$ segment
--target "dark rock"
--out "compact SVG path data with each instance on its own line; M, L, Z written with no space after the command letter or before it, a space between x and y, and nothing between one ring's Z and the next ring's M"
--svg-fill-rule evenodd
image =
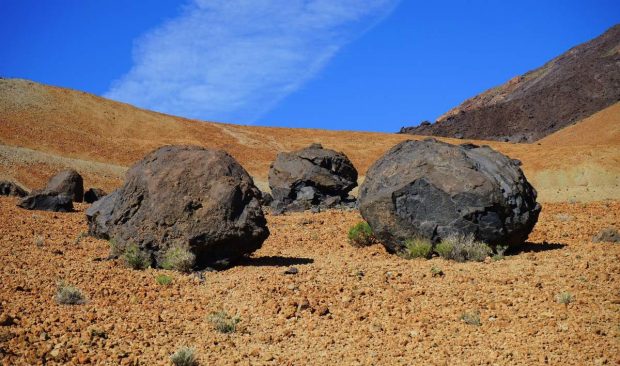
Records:
M321 211L321 207L316 205L311 207L311 213L320 213Z
M419 135L454 136L458 131L465 138L516 142L533 142L585 118L619 101L620 97L620 55L617 50L620 42L620 24L617 24L598 37L575 47L539 67L469 99L438 118L435 124L401 128L400 132Z
M105 196L107 195L107 193L101 189L97 188L89 188L84 194L84 201L87 203L93 203L99 200Z
M422 124L419 125L424 126L430 126L431 124L431 122L427 120L424 121L420 123Z
M610 227L602 230L593 237L592 241L596 243L601 242L617 243L620 242L620 234L617 229L613 228Z
M44 191L67 195L71 197L74 202L82 202L84 194L83 179L77 171L73 170L66 170L60 172L49 180Z
M260 202L262 206L269 206L273 202L273 198L271 194L267 192L261 192L261 197Z
M142 250L150 254L156 264L160 264L163 252L172 246L187 248L196 255L197 266L202 267L229 264L258 249L269 234L259 200L261 194L246 171L227 152L194 146L166 146L152 152L128 171L124 185L119 189L97 201L86 212L90 234L99 238L114 239L119 247L133 242Z
M316 205L327 207L324 203L328 201L332 207L334 201L347 197L348 193L357 185L357 172L348 158L342 153L323 148L320 144L313 144L306 148L289 153L279 153L269 169L269 183L274 201L271 207L281 207L287 211L307 210Z
M541 207L536 201L536 191L527 181L523 173L514 161L486 146L478 147L474 145L456 146L430 139L423 141L405 141L394 147L382 157L368 170L365 181L360 190L360 210L363 217L371 226L376 237L392 252L400 251L406 240L416 236L428 238L436 242L451 234L473 234L477 239L493 245L515 245L524 242L536 223Z
M286 274L293 275L298 274L299 270L295 267L290 267L283 273Z
M68 195L51 192L40 191L38 192L34 192L30 195L22 199L18 204L19 207L30 210L36 210L60 212L69 212L73 211L72 197Z
M27 194L26 190L25 190L15 183L14 182L6 181L0 181L0 196L8 196L23 197L27 195Z

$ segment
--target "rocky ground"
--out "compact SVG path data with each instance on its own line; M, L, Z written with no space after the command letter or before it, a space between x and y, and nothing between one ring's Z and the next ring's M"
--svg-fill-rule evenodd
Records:
M387 254L381 245L359 249L351 247L346 240L347 229L361 218L357 212L330 211L317 214L304 213L267 217L272 235L254 255L243 264L223 272L206 272L203 277L153 269L139 271L124 268L119 261L100 260L108 255L108 242L79 235L87 230L84 215L85 204L78 204L76 213L35 212L18 209L14 198L0 198L0 358L2 365L103 364L167 365L170 354L183 345L195 346L201 365L240 364L302 365L307 364L380 365L443 364L620 364L620 244L589 242L595 232L620 223L620 201L581 204L546 204L529 244L502 260L483 263L456 263L437 258L429 260L406 260ZM53 299L59 280L79 287L89 300L83 305L58 305ZM237 331L228 335L217 332L209 320L210 313L223 310L240 318ZM462 314L479 312L481 325L470 325L461 320ZM558 304L555 295L567 291L575 298L569 305ZM174 279L169 286L158 285L154 277L166 273ZM432 276L432 267L443 270L444 276ZM289 267L297 267L298 274L284 274Z

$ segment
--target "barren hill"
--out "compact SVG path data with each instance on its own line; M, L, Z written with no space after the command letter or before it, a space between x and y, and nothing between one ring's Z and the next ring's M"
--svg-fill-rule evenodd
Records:
M503 141L528 142L535 141L593 114L620 100L620 24L611 28L599 37L575 47L550 61L541 67L511 79L506 83L467 100L438 118L436 123L400 129L402 133L483 139Z
M227 150L253 175L260 188L267 189L266 180L269 166L278 152L294 150L315 142L346 153L359 171L362 179L369 166L383 153L401 140L424 138L418 136L360 132L260 127L196 121L148 111L78 91L44 85L20 79L0 79L0 178L13 179L30 188L40 187L57 170L68 167L77 168L84 176L86 186L100 186L109 191L120 185L126 168L157 147L168 144L193 144ZM490 145L514 158L521 159L527 177L539 191L541 201L620 199L620 104L615 104L569 129L562 130L537 144L519 145L498 142L478 141L473 142ZM461 144L462 140L443 139L448 142Z

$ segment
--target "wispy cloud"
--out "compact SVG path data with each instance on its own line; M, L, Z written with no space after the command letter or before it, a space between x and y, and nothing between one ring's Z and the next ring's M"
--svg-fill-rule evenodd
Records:
M341 47L388 15L400 0L192 0L185 7L180 16L165 23L136 40L133 55L134 64L129 72L113 83L106 97L162 112L195 118L243 123L251 123L318 73Z

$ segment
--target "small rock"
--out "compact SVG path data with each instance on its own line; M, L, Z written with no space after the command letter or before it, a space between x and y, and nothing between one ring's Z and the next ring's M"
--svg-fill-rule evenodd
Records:
M317 308L317 314L320 316L325 316L329 314L330 312L329 308L325 305L322 305Z
M15 324L14 318L8 314L4 313L0 314L0 326L10 326Z
M290 267L286 270L285 270L284 274L293 275L298 274L299 270L295 267Z

